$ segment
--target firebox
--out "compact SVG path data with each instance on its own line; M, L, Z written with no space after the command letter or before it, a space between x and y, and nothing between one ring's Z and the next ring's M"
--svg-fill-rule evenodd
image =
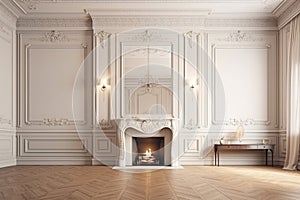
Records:
M164 164L164 137L132 137L132 165L137 166L163 166Z

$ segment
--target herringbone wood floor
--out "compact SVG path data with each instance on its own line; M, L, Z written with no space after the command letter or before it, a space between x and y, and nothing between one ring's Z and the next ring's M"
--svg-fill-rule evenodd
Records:
M173 170L158 170L150 172L131 173L115 170L102 166L17 166L0 169L0 199L13 199L11 200L26 199L30 200L39 199L135 199L219 199L223 200L228 199L300 199L300 173L296 172L284 171L279 168L265 167L254 167L228 166L224 167L202 166L187 166L183 169Z

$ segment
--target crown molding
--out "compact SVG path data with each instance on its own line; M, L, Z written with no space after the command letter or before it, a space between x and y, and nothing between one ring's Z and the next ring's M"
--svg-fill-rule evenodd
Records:
M286 9L285 10L278 18L278 26L280 30L282 28L287 24L295 17L299 14L300 14L300 0L296 0L295 2Z
M118 16L122 15L127 16L179 16L177 15L186 16L207 16L211 14L211 10L204 10L192 8L179 9L160 7L145 7L143 8L126 8L128 9L120 8L104 8L100 10L98 9L85 9L86 13L92 16Z
M289 7L296 1L298 0L283 0L272 12L273 15L277 18Z
M17 16L13 13L9 7L0 0L0 21L5 24L5 25L11 29L15 29L16 27Z
M38 18L34 17L32 18L22 18L17 21L17 29L20 30L49 30L49 28L59 30L91 30L92 28L92 23L90 18L89 17L71 18Z
M126 28L154 27L160 27L164 28L168 27L177 28L188 28L193 27L193 28L210 30L213 29L230 29L228 30L235 29L264 30L277 30L277 21L274 19L234 19L230 18L226 19L209 18L211 19L201 17L189 16L141 16L137 17L131 16L92 16L93 26L93 30L99 30L104 28L102 27L108 28L109 30L117 28L123 29Z
M190 11L191 16L193 12L197 15L197 13L208 10L212 11L216 13L223 12L235 13L237 12L250 13L254 12L271 13L280 2L286 0L150 0L100 0L2 0L5 1L11 1L18 10L25 14L42 13L46 14L53 13L61 14L62 13L82 13L84 9L100 9L106 12L111 12L108 10L119 10L119 14L123 14L128 11L132 13L130 10L134 13L138 13L142 10L148 9L160 12L160 10L165 10L169 13L171 10L175 13L180 9L179 13L188 14L186 11Z

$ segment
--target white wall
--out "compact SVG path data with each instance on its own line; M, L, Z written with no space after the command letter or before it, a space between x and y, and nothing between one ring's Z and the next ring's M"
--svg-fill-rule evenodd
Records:
M97 69L96 78L100 79L104 77L111 80L111 91L99 92L98 104L99 121L107 122L113 118L126 117L122 111L126 105L118 100L124 98L121 93L122 89L118 85L118 81L124 67L122 61L122 46L127 44L144 45L145 31L149 32L152 37L150 40L173 45L173 51L184 57L174 59L173 67L183 78L177 85L178 102L174 101L173 115L179 118L180 125L179 130L179 144L180 160L181 164L213 164L212 146L222 134L229 142L237 142L236 134L237 126L236 122L242 120L244 124L245 134L242 140L246 143L260 143L264 139L275 145L275 161L279 158L278 151L280 147L278 84L278 65L277 61L278 37L276 30L269 30L271 27L261 27L261 24L251 24L244 21L239 24L229 20L224 24L218 23L212 23L207 27L195 28L196 26L183 25L179 22L178 26L170 25L164 21L156 27L169 28L163 31L153 28L153 21L150 19L142 21L123 18L114 20L110 19L110 23L104 24L101 28L95 27L96 41L107 41L98 45L99 49L96 54L99 59L96 63ZM264 164L264 152L223 152L221 164ZM192 79L199 83L196 88L191 91L189 83ZM130 20L135 27L121 26L122 22L127 25ZM152 25L151 29L143 27L143 23ZM100 73L109 65L108 73ZM103 109L103 104L113 109L110 110ZM115 128L104 127L114 133ZM106 37L99 37L100 33L106 33ZM94 19L94 24L97 24L97 15ZM101 22L105 21L102 17L98 17ZM197 70L202 72L197 75ZM126 32L122 32L125 28Z
M15 113L16 109L15 104L15 91L16 81L15 77L16 69L16 57L15 50L16 52L15 26L16 20L13 14L11 13L0 2L0 69L0 92L1 96L0 101L0 167L14 165L16 164L16 149L15 124Z
M132 42L139 44L146 25L168 29L158 36L154 34L153 39L160 37L160 42L172 44L173 50L184 57L174 57L172 62L174 69L184 79L173 79L179 81L175 85L177 96L173 101L172 114L179 119L179 148L181 164L213 164L212 146L221 134L228 140L235 140L236 120L242 120L249 123L245 128L244 142L255 143L267 139L276 145L275 159L281 158L283 140L281 135L278 92L278 77L277 50L278 50L276 25L269 27L274 21L258 20L234 20L222 21L214 20L204 28L200 20L181 19L175 24L171 22L175 19L164 20L157 24L157 20L150 18L143 18L144 22L135 18L117 17L108 18L93 16L93 26L88 24L83 28L71 23L68 19L61 19L56 22L40 19L35 21L20 19L18 29L18 78L17 103L18 109L16 122L17 128L17 149L17 161L19 165L34 164L116 164L118 149L117 127L112 119L121 117L124 107L120 101L122 94L120 90L113 91L115 85L118 81L121 67L118 55L121 43ZM221 164L264 164L264 152L223 153ZM96 85L101 77L107 78L109 85L105 91L96 91ZM189 82L195 80L199 84L191 91ZM134 29L142 28L129 34L121 31ZM224 90L217 87L222 80ZM85 69L79 67L85 59ZM195 68L191 67L191 63L195 63ZM9 100L4 105L14 102ZM192 21L197 24L186 23ZM76 106L74 115L74 101ZM197 75L196 70L202 73Z
M19 55L19 67L18 75L20 79L20 86L18 95L20 112L19 113L18 130L17 134L18 140L18 152L17 164L90 164L91 160L92 134L92 91L92 57L91 53L92 45L92 37L90 31L71 30L65 31L59 28L51 27L51 29L42 31L18 31Z

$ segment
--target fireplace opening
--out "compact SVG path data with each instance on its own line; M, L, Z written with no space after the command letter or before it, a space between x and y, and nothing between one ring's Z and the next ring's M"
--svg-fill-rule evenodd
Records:
M162 166L165 164L164 161L164 137L148 137L150 138L144 137L132 137L132 165L137 166Z

